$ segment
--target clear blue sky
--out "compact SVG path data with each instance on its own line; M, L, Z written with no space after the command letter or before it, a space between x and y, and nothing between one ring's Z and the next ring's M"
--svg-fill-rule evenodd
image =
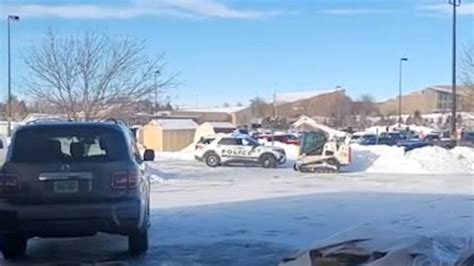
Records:
M150 52L167 52L168 72L179 72L185 84L176 92L175 102L189 106L218 106L226 102L233 104L239 101L245 103L256 95L270 99L273 92L284 92L331 89L338 85L346 88L349 95L355 98L364 93L371 93L379 100L394 96L398 87L398 57L410 57L406 66L404 87L406 91L418 90L431 84L450 84L451 33L450 7L447 0L230 0L81 0L75 1L43 0L1 0L0 11L3 18L10 12L22 16L22 20L12 25L14 89L21 85L21 77L26 72L21 58L30 46L39 41L49 27L63 33L75 33L82 30L95 29L106 30L112 34L125 34L147 39ZM474 0L463 0L459 18L459 48L474 44ZM6 25L3 19L0 35L1 88L6 88ZM1 91L0 96L5 97L5 90Z

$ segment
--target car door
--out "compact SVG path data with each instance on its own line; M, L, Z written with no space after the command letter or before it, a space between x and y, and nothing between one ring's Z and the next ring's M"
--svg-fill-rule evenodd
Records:
M226 162L235 160L238 158L239 150L241 146L238 139L230 137L225 137L227 138L222 138L218 143L217 147L221 155L221 160Z
M254 161L258 159L259 155L257 150L258 148L258 142L257 142L254 140L248 138L244 138L242 139L241 140L241 149L240 147L241 152L241 156L247 160L249 160Z

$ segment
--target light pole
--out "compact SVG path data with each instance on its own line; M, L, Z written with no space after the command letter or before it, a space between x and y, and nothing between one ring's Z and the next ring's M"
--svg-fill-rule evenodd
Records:
M157 80L157 76L161 74L162 73L158 70L154 72L154 114L155 116L158 110L158 91Z
M452 104L451 127L451 135L455 140L457 139L456 128L457 95L456 82L456 27L457 9L461 4L461 0L449 0L449 4L453 6L452 32Z
M342 86L337 86L335 87L334 100L334 107L335 127L336 127L340 126L338 124L338 105L337 107L338 103L337 99L338 97L338 92L341 87Z
M7 127L7 135L11 137L11 119L12 121L11 112L11 60L11 40L10 25L10 21L19 21L21 17L14 15L8 15L7 18L7 70L8 74L7 75L8 83L7 87L8 91L7 106L7 118L8 122Z
M408 58L400 58L399 63L399 99L398 125L399 129L401 127L402 117L402 90L403 72L403 62L409 61L408 60Z

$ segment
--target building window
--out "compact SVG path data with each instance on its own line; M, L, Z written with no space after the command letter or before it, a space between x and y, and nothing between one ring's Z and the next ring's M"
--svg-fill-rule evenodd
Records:
M438 110L441 111L446 111L450 109L451 109L452 103L452 95L447 93L443 93L439 92L438 95L437 100L438 100L436 104Z

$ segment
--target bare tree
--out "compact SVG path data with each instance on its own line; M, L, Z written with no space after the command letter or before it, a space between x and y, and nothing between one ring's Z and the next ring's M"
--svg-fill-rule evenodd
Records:
M416 125L420 125L423 124L423 119L420 111L418 110L417 109L414 113L413 117L413 121Z
M266 110L268 105L263 98L262 98L257 97L250 100L251 104L250 105L252 117L257 118L261 118L265 116L266 114Z
M360 96L358 100L352 103L352 113L357 119L353 122L357 122L356 126L360 128L364 128L368 126L370 126L370 121L368 121L367 117L373 115L379 115L378 109L375 102L375 98L372 95L368 94L364 94Z
M60 36L50 30L45 36L40 44L32 48L25 61L29 71L26 81L27 91L34 101L41 102L53 106L59 111L64 113L71 119L77 120L81 119L88 120L106 117L114 117L118 114L123 114L131 111L134 103L147 98L155 98L164 91L176 85L176 76L163 77L164 69L166 64L164 55L150 56L146 53L145 42L128 37L114 38L104 33L90 32L68 36Z
M462 102L462 104L466 110L471 111L469 112L474 112L474 44L469 47L465 48L464 52L461 58L460 70L461 74L461 79L464 84L468 89L467 91L467 95Z

